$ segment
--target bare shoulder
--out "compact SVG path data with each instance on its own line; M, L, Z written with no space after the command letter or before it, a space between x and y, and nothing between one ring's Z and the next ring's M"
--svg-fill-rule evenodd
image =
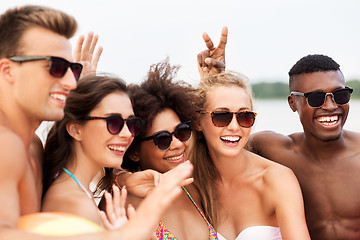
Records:
M283 165L270 161L269 167L265 173L264 176L264 180L271 185L280 186L278 185L283 185L283 183L288 183L288 181L297 181L295 175L291 169Z
M344 136L346 140L350 141L350 142L355 144L356 143L360 144L360 133L347 130L344 130Z
M74 191L56 191L60 189L51 189L55 191L51 191L47 193L43 202L43 206L42 211L45 212L63 212L73 214L78 216L83 217L99 224L100 222L100 218L97 211L97 208L94 201L90 199L84 192Z
M291 196L297 196L298 199L301 199L301 190L297 179L293 171L289 168L280 164L274 162L270 162L272 163L269 167L265 173L263 178L266 189L267 195L272 199L277 201L279 197L287 198Z
M9 175L11 172L11 175L18 173L20 173L26 169L28 158L26 149L24 144L21 138L13 132L1 126L0 131L0 160L1 158L0 165L0 175L4 174Z
M261 164L263 171L263 179L265 184L274 185L274 186L278 186L284 182L296 180L297 181L295 176L292 170L289 168L281 164L272 161L268 159L253 153L249 152L250 156L255 159L259 159L258 160Z

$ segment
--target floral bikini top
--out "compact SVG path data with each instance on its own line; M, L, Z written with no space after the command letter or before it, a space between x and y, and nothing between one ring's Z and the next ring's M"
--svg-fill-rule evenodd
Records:
M205 221L209 229L209 240L218 240L217 235L215 230L212 226L208 221L205 216L201 210L195 202L187 190L183 187L182 188L186 193L198 211L202 217ZM176 240L176 238L163 224L161 220L155 234L159 240Z

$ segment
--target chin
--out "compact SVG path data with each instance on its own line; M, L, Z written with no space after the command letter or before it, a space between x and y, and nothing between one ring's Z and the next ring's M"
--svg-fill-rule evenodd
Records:
M341 132L337 133L329 134L323 134L320 136L318 136L319 139L325 142L329 142L336 141L341 137Z
M42 120L47 121L59 121L63 119L64 115L64 111L62 110L60 111L56 111L55 113L55 111L51 113L47 114L48 115L43 117L45 118Z

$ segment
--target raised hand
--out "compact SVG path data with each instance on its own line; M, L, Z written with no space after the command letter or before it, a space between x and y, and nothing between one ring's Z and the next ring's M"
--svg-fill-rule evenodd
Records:
M162 174L154 170L152 170L148 169L143 171L135 172L131 174L121 174L124 176L122 180L117 182L119 183L118 184L124 183L127 187L130 193L138 197L145 197L149 191L153 189L153 188L159 184L160 178ZM121 175L117 178L121 177Z
M127 191L125 185L120 191L117 186L113 185L113 197L109 192L105 191L106 209L106 214L103 210L99 212L102 222L104 226L107 230L111 230L118 229L126 224L128 220L126 213L126 207L125 207L127 195ZM128 211L129 215L133 215L134 210L132 206L128 206Z
M94 32L89 32L86 38L86 40L84 35L80 35L75 46L74 51L74 58L75 62L80 62L83 66L81 77L96 73L98 63L103 50L104 49L100 46L98 47L94 56L94 52L98 41L99 36L98 35L93 33Z
M225 49L227 41L228 29L227 26L223 27L219 44L215 49L214 45L207 33L203 33L203 38L205 42L208 49L203 51L197 55L198 71L199 69L200 77L203 78L212 74L219 73L225 70Z

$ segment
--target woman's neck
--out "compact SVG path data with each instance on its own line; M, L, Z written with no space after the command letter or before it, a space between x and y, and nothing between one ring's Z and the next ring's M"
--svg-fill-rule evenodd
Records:
M249 164L246 156L248 153L246 150L242 149L240 153L235 156L227 156L216 154L212 154L210 151L210 155L215 166L219 174L221 182L222 181L229 181L245 172Z
M74 177L80 181L87 191L90 191L90 184L96 175L101 169L101 168L96 167L91 164L91 161L77 158L69 162L65 167L68 171L72 173Z

